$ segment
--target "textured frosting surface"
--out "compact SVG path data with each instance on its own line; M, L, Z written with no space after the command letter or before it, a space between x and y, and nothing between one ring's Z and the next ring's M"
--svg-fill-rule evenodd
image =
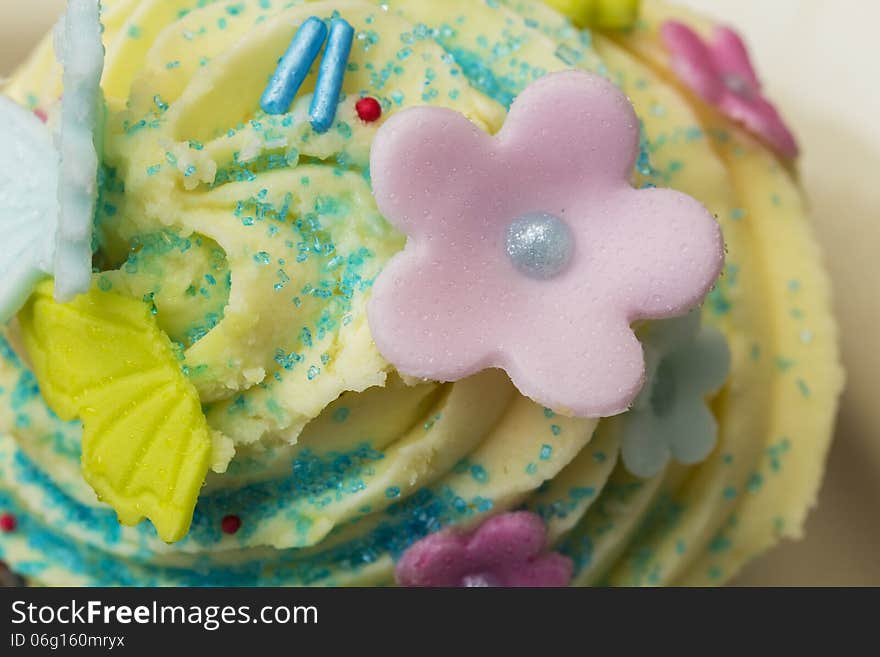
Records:
M384 8L367 0L210 2L205 0L104 0L106 67L102 84L108 104L98 218L98 287L145 299L161 327L179 347L181 365L199 393L213 437L213 466L186 539L168 547L148 524L123 528L82 479L79 467L81 427L50 414L25 363L15 354L16 330L9 330L0 365L0 507L17 515L17 531L0 536L0 557L35 582L50 584L389 584L395 559L414 541L447 525L473 526L491 513L523 507L545 518L549 540L575 562L574 584L712 584L724 582L749 558L783 536L797 536L818 487L841 379L826 280L796 182L769 150L677 87L661 44L660 24L673 16L705 31L710 26L650 0L638 28L626 37L578 31L544 4L523 0L393 0ZM606 75L630 96L645 130L635 183L672 187L698 199L719 219L728 249L726 272L706 303L703 319L725 333L732 353L731 377L712 405L720 428L719 445L707 460L693 467L671 465L653 479L635 479L618 464L619 440L611 423L561 417L520 396L503 373L491 370L454 384L404 382L381 358L370 338L365 309L372 281L405 241L379 214L369 187L369 147L378 125L358 121L354 106L361 93L381 100L385 118L403 107L426 104L452 108L494 134L514 97L536 77L576 66ZM335 126L317 136L307 122L315 75L308 77L288 116L267 116L259 110L260 94L298 26L312 14L328 19L336 10L358 30ZM62 91L48 40L5 90L31 108L51 108ZM230 513L243 519L237 534L223 534L220 521Z

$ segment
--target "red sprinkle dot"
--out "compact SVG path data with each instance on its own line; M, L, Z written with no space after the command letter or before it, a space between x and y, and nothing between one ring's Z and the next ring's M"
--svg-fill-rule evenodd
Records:
M380 104L375 98L370 97L366 97L359 100L356 104L356 110L360 119L368 123L378 120L382 114L382 108Z
M221 528L224 533L229 534L235 534L240 529L242 522L238 516L234 515L226 515L221 522Z
M14 515L9 513L5 513L0 516L0 531L6 533L10 533L16 530L17 525L17 521Z
M34 114L44 123L48 122L48 117L45 111L41 109L38 108L34 110Z

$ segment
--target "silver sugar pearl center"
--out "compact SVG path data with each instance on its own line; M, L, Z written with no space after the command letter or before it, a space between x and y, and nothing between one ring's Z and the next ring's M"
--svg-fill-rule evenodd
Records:
M741 76L736 74L724 74L724 84L731 92L740 97L746 99L751 99L754 95L754 90L750 82Z
M541 212L532 212L520 216L511 223L507 230L506 251L516 269L528 277L540 280L546 280L561 274L570 262L574 249L574 241L573 236L567 224L556 216Z

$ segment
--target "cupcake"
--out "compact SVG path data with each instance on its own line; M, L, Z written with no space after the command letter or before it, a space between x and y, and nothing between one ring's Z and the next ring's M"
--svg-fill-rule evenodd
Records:
M71 0L66 18L7 84L2 108L8 149L0 180L5 228L0 419L0 558L32 584L104 586L404 585L411 586L718 585L783 537L798 537L819 486L842 381L827 280L796 176L797 143L763 89L737 34L660 1L526 0L121 1L95 0Z

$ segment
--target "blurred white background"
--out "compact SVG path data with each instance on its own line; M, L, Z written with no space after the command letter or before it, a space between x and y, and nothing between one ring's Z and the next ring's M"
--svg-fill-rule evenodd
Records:
M872 384L880 370L880 336L874 337L880 322L880 68L880 40L876 34L880 19L880 1L864 0L678 0L736 27L745 35L766 86L801 139L804 155L800 170L812 202L814 218L835 283L835 303L841 323L848 385L819 507L809 518L806 541L784 544L750 567L738 581L743 584L780 585L880 585L880 396ZM0 0L0 74L8 74L51 24L65 0Z

